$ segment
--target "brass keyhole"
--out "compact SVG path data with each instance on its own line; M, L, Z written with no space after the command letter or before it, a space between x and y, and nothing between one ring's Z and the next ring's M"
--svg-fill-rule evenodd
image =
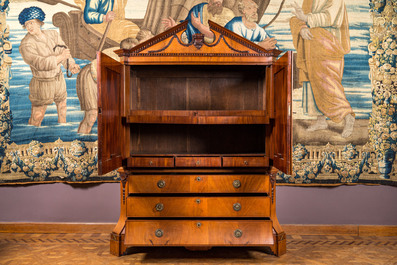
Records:
M237 239L238 238L242 237L243 232L239 229L237 229L234 231L234 235Z
M166 184L164 180L159 180L157 183L158 188L164 188Z
M158 203L157 205L156 203L155 209L158 211L162 211L164 209L164 205L162 203Z
M234 180L233 183L233 187L236 188L236 189L241 187L241 183L240 180Z
M241 209L241 204L240 203L236 203L233 205L233 209L236 211L240 211Z
M162 237L164 233L163 232L161 229L157 229L155 232L155 236L160 238L161 237Z
M200 199L196 199L196 203L199 204L201 203L201 200Z

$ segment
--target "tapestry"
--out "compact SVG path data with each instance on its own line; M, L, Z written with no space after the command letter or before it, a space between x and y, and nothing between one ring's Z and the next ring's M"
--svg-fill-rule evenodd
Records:
M114 182L120 179L116 171L98 177L96 63L96 51L102 51L117 60L116 49L134 46L185 20L189 20L189 25L198 32L211 35L207 20L213 21L267 49L293 50L294 54L293 105L293 174L288 176L280 172L277 179L278 185L321 185L364 184L397 185L397 169L395 159L397 148L397 79L396 75L397 45L397 0L185 0L12 0L0 0L0 185L61 182L74 183ZM185 39L189 42L189 32Z

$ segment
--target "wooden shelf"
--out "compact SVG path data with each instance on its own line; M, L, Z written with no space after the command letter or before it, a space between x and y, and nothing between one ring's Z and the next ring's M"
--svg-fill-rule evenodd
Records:
M265 111L255 110L197 110L193 111L179 110L135 110L130 112L130 114L127 118L127 123L153 123L176 124L269 124L269 118Z

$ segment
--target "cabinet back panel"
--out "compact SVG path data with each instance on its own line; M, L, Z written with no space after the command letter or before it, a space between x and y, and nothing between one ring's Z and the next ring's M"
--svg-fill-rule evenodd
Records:
M250 66L230 66L226 67L202 66L171 66L163 67L153 66L149 67L141 66L133 67L131 86L132 93L131 106L131 110L263 110L264 106L264 81L265 77L264 72L265 67L259 70Z
M142 124L137 124L131 127L131 154L186 154L190 153L197 154L250 154L265 153L265 125L222 125L174 125Z

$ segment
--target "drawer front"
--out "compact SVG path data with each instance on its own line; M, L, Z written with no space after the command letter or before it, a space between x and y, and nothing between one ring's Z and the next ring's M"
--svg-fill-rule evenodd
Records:
M253 157L223 157L223 167L268 167L269 165L269 160L267 157L261 156L257 156Z
M175 166L178 167L221 167L222 163L221 157L202 157L198 156L196 157L176 157L175 160Z
M161 167L165 168L174 167L174 158L172 157L130 157L128 160L128 167L150 167L154 168Z
M220 220L216 221L208 220L135 220L126 222L125 244L131 246L257 246L270 245L274 244L272 232L272 222L267 220L239 221L230 221Z
M268 175L131 175L128 182L130 193L265 193L269 194L270 184Z
M127 198L127 217L158 217L162 218L173 217L270 217L270 197L184 197L135 197L131 196Z

